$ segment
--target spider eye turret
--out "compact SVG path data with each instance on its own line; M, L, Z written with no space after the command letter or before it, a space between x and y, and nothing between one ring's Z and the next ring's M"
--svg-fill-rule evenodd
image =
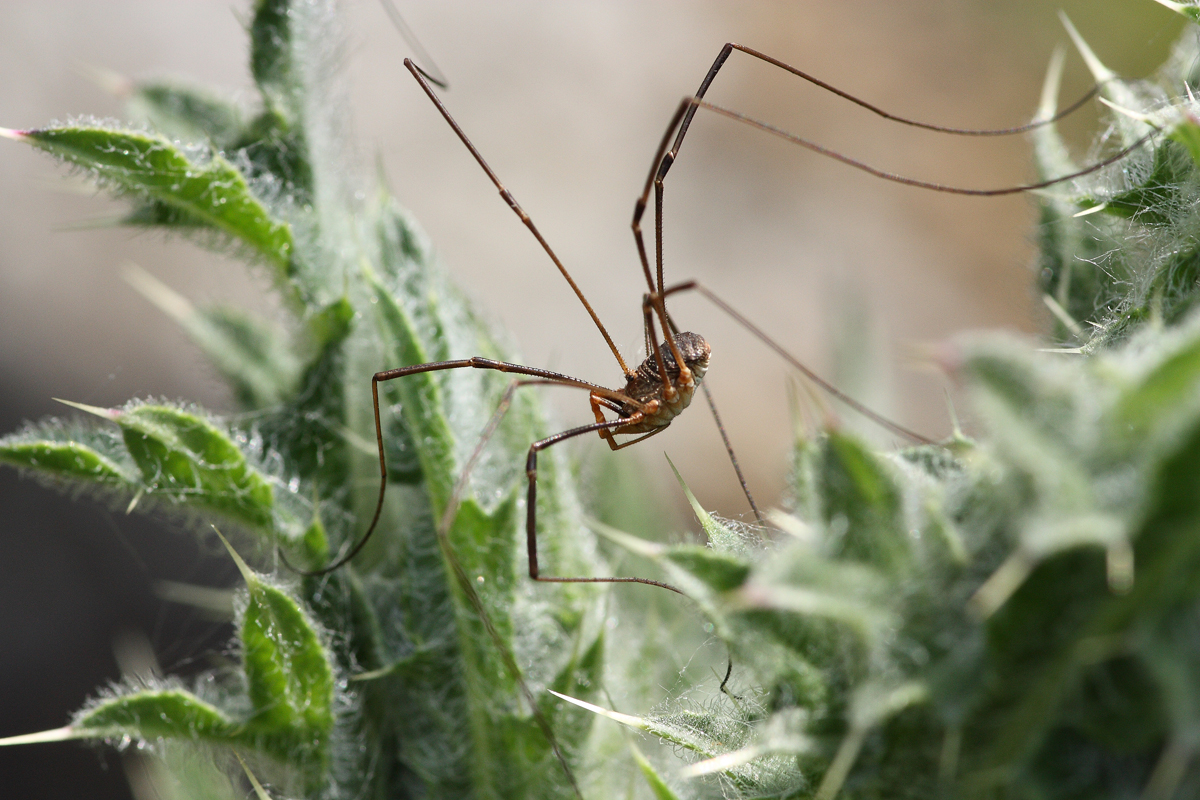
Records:
M690 332L683 332L675 335L675 341L686 365L692 370L698 367L702 369L707 366L711 355L711 347L701 335ZM669 344L665 342L661 346L664 356L671 353Z

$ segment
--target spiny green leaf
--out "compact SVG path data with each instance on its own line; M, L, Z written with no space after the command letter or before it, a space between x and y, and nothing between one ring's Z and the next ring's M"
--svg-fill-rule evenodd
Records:
M731 538L727 530L716 521L700 504L685 482L682 476L668 456L668 462L693 511L705 532L710 542L719 541L724 541Z
M845 526L839 549L844 557L859 560L891 571L902 570L908 563L911 556L906 527L901 516L901 494L888 466L865 448L857 439L837 431L831 431L825 440L820 478L823 497L823 514L827 523Z
M370 401L367 393L348 392L345 382L353 379L347 349L354 326L354 314L343 297L313 312L306 322L305 334L293 349L305 351L292 356L292 361L305 360L287 394L287 404L266 410L257 428L271 449L279 454L299 476L314 483L314 491L324 497L346 500L341 493L351 475L351 451L357 441L353 433L352 421L356 416L350 405L357 399L367 406L361 410L369 414ZM368 452L374 452L374 443L366 439L358 447Z
M351 333L356 311L345 295L320 309L307 320L307 327L317 349L323 349L342 341Z
M6 437L0 440L0 461L19 467L38 471L53 476L82 481L119 484L129 484L132 478L113 460L81 443L73 441L23 440L16 437Z
M1169 134L1170 138L1185 146L1196 165L1200 166L1200 120L1193 116L1187 116L1173 128Z
M1171 222L1170 207L1180 202L1180 188L1196 165L1177 148L1165 142L1154 150L1152 168L1149 175L1137 185L1103 198L1106 213L1125 217L1136 218L1139 223L1150 225L1163 225Z
M384 390L400 396L406 424L410 428L435 509L442 509L448 500L456 471L453 442L454 438L443 412L442 393L433 372L413 374L390 384L396 388ZM381 321L394 344L394 366L419 364L428 361L428 356L419 340L411 316L372 274L367 278L375 293L375 303Z
M113 419L121 426L127 448L140 469L148 491L219 512L261 531L272 530L273 491L269 481L249 464L238 446L226 433L198 414L169 406L137 405L129 409L113 412Z
M302 101L299 68L293 59L293 28L290 3L285 0L259 0L250 29L251 43L250 71L269 106L285 116L289 126L302 122L302 113L299 105Z
M328 737L333 725L333 675L330 658L311 620L295 598L266 582L250 569L227 541L221 538L247 584L248 601L241 613L239 629L247 691L253 710L245 725L247 733L267 741L276 741L304 749L322 762L327 758Z
M301 744L322 748L333 723L332 707L333 685L329 656L307 615L295 599L255 577L248 584L249 600L242 616L240 630L248 694L256 712L247 725L253 730L264 735L287 734Z
M301 539L302 548L307 557L312 569L316 569L328 562L329 548L328 537L320 513L319 506L314 509L312 521Z
M252 191L240 171L219 154L188 153L171 141L153 134L87 126L63 126L19 132L19 138L88 171L97 181L119 193L142 197L183 213L247 246L285 275L290 273L294 247L289 224L274 218Z
M722 743L712 737L714 729L719 726L719 717L687 711L670 717L639 717L614 711L568 696L551 691L559 698L575 705L629 727L654 734L665 741L697 753L705 757L711 757L721 751Z
M810 618L831 620L843 624L869 641L878 639L879 632L896 623L896 617L885 609L873 605L847 591L840 591L835 587L792 585L777 583L758 583L748 586L738 599L745 609L769 609Z
M257 409L277 405L292 394L298 377L299 366L284 336L272 325L242 310L224 306L198 309L183 297L145 271L135 266L130 266L125 273L126 280L184 329L231 385L238 400L247 409Z
M306 205L313 201L316 190L314 168L318 167L310 150L313 122L306 114L307 103L318 103L329 98L313 97L313 60L318 57L318 43L310 41L306 34L321 36L320 25L338 24L336 19L317 19L328 15L329 9L323 6L312 6L302 14L296 13L289 0L259 0L250 28L251 44L251 70L263 99L264 111L244 132L239 145L258 168L276 175L296 195L296 199Z
M97 737L113 737L126 736L149 741L161 738L202 740L214 743L231 741L239 732L238 722L214 706L201 700L191 693L180 689L173 690L147 689L103 700L82 712L71 726L77 730L94 732Z

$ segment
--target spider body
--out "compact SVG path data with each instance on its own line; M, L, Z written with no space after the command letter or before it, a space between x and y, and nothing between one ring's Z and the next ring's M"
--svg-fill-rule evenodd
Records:
M701 335L689 331L675 335L675 340L687 370L681 370L677 364L668 342L664 341L659 347L665 367L666 382L653 353L649 355L628 378L622 393L634 402L618 402L612 407L598 396L593 394L594 401L612 408L621 418L638 419L628 426L617 429L615 433L653 433L666 427L689 406L709 364L711 348Z

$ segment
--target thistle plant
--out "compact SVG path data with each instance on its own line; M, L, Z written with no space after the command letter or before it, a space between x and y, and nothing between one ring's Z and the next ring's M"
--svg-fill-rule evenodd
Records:
M250 26L252 71L262 103L250 113L205 91L168 84L142 84L133 98L147 125L131 128L85 120L8 135L65 161L132 205L127 224L158 229L238 252L269 275L294 323L290 334L234 308L188 309L180 321L230 384L245 413L221 420L195 406L138 400L111 410L80 406L81 419L38 423L3 439L0 458L57 485L85 488L124 506L169 515L198 530L216 526L273 576L242 568L246 583L235 621L239 665L186 686L174 681L121 687L98 695L66 728L41 737L159 742L169 759L181 746L245 757L252 771L287 794L310 796L552 796L567 792L588 731L586 712L563 707L544 687L591 697L601 684L603 641L598 591L567 586L532 592L517 547L518 470L528 444L545 433L531 397L519 393L466 487L454 487L507 382L478 374L421 376L383 389L390 486L378 538L348 569L307 579L279 564L315 569L361 535L375 508L379 482L369 376L381 366L419 363L468 352L500 358L503 354L442 275L416 223L381 189L364 192L345 146L343 102L336 90L337 17L332 3L261 2ZM542 466L542 557L560 574L582 574L597 567L562 460L549 453ZM448 508L455 513L451 525L438 530Z
M125 222L236 251L269 275L292 322L286 332L239 309L171 303L178 319L233 389L243 412L220 418L194 405L141 400L38 423L0 439L0 459L45 482L167 517L208 537L218 528L245 585L237 594L233 663L190 680L132 681L99 693L66 727L6 742L82 739L146 744L165 766L162 789L180 797L242 797L244 780L262 797L509 797L1182 798L1200 795L1200 463L1200 317L1196 316L1200 129L1191 95L1200 49L1190 28L1155 81L1120 81L1075 37L1114 111L1097 153L1151 136L1151 143L1114 167L1042 195L1040 285L1058 317L1052 349L1004 336L965 338L942 348L942 365L969 390L976 431L939 444L881 453L839 429L796 436L789 506L765 532L712 517L692 500L708 544L661 546L583 518L565 459L549 449L539 463L539 557L553 575L611 574L601 554L634 553L656 563L684 594L649 611L668 634L695 608L730 654L732 673L721 694L678 684L674 698L656 707L613 707L613 694L634 703L658 683L653 654L629 652L635 615L600 586L534 584L526 578L520 523L525 449L547 431L534 399L496 374L464 370L416 375L381 387L389 488L378 535L350 565L326 575L304 576L356 542L374 513L379 483L368 377L378 369L502 351L443 275L422 232L385 190L358 179L334 78L338 23L331 3L260 0L250 23L251 65L261 104L250 111L194 88L147 82L133 94L143 128L84 121L6 134L57 157L132 205ZM1035 135L1036 158L1047 179L1076 167L1051 127ZM1051 116L1056 84L1049 79L1041 116ZM481 432L498 420L487 448L475 450ZM1164 3L1197 21L1197 6Z

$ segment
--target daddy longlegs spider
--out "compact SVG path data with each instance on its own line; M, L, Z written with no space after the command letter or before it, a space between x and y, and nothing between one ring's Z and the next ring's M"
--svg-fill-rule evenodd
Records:
M642 300L643 334L648 357L632 370L575 280L531 219L447 110L431 84L444 85L407 58L404 65L494 185L502 198L536 239L581 302L621 368L626 385L616 390L557 372L477 356L401 367L377 372L372 378L372 399L380 468L380 488L375 511L366 531L350 550L323 569L301 572L309 577L329 573L349 562L362 550L380 521L387 484L387 471L379 399L379 384L419 373L467 368L490 370L520 376L510 386L495 421L515 389L523 385L550 384L587 390L594 421L531 443L526 462L527 489L526 528L529 574L534 581L560 583L641 583L681 593L676 587L649 578L548 576L541 574L538 564L536 510L538 452L557 443L596 432L613 451L625 448L662 432L691 402L698 387L704 391L747 500L760 522L763 518L749 490L711 399L701 381L708 367L711 349L700 333L680 331L667 311L666 298L682 292L696 292L712 302L829 395L882 427L915 443L930 445L935 442L876 413L814 373L745 316L696 280L667 285L664 280L662 211L665 180L697 111L703 109L767 133L883 179L922 189L969 196L1002 196L1037 190L1089 174L1116 162L1148 142L1158 131L1152 131L1128 147L1081 170L1044 181L994 189L968 189L916 179L881 170L769 124L704 100L705 94L727 59L735 50L779 68L887 120L935 132L966 136L998 136L1019 134L1056 121L1074 112L1099 92L1099 86L1049 118L1007 128L986 130L963 129L925 123L892 114L768 55L734 42L724 45L695 95L684 97L674 112L655 154L645 185L635 204L631 228L647 288ZM653 191L654 201L655 266L652 270L641 225ZM619 443L617 435L636 437Z

